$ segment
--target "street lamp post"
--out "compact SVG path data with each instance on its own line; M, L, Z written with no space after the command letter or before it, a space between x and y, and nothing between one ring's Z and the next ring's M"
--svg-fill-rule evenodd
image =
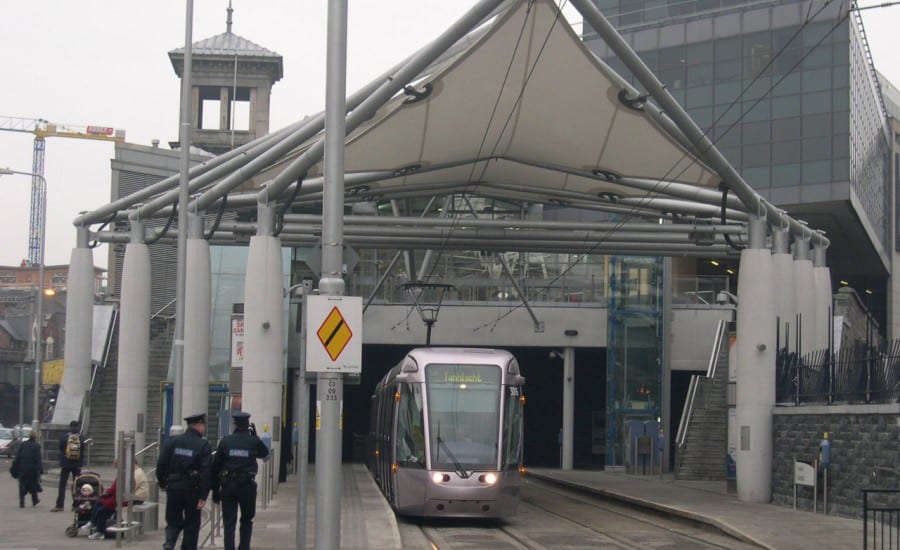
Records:
M30 172L12 170L8 168L0 168L0 175L22 175L40 179L43 185L42 192L45 196L41 197L42 210L40 220L40 248L38 261L39 265L36 304L36 340L34 353L35 363L34 390L33 415L32 427L36 431L40 422L39 409L40 385L43 358L41 346L42 338L43 315L44 271L44 261L46 226L46 193L47 184L46 180L42 175Z

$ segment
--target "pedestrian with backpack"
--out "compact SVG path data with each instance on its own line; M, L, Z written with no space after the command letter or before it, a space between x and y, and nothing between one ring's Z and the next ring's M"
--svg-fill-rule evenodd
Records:
M84 462L83 458L84 454L84 440L80 433L80 427L77 419L70 422L69 430L60 438L59 444L60 470L60 477L58 494L56 504L50 512L59 512L64 510L66 487L70 474L74 483L76 477L81 474L82 467Z

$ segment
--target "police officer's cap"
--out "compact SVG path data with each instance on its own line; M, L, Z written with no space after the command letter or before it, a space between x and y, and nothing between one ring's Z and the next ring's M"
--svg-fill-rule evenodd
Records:
M249 425L250 414L246 412L241 411L237 411L232 414L233 421L235 425L245 427Z
M198 413L200 414L195 414L184 418L185 422L190 425L190 424L205 423L206 421L206 413Z

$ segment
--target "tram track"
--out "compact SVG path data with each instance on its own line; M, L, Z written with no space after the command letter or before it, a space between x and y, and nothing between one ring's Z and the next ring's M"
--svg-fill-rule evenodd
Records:
M631 522L635 522L646 526L648 530L665 532L679 543L680 548L717 548L729 550L740 548L757 548L707 526L699 527L688 521L681 519L674 519L663 514L636 509L632 506L608 502L598 497L583 495L542 482L529 481L525 486L542 493L542 499L546 501L546 494L551 493L563 499L577 504L580 508L587 507ZM529 495L524 495L520 501L520 505L531 506L546 514L552 515L560 519L613 540L627 548L635 547L634 537L624 537L609 529L597 529L593 523L580 520L559 512L560 507L542 504L539 500Z
M520 549L535 550L553 548L595 548L634 549L638 548L741 549L758 548L707 526L653 512L544 483L530 480L524 484L517 516L504 520L452 519L401 519L400 524L404 548L430 548L434 550L463 549Z

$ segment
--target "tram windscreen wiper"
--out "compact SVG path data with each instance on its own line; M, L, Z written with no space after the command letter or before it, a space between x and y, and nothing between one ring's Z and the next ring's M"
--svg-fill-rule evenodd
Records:
M443 449L447 454L452 461L456 469L456 473L462 478L465 479L469 477L472 473L466 471L439 434L437 436L437 440L439 447Z

